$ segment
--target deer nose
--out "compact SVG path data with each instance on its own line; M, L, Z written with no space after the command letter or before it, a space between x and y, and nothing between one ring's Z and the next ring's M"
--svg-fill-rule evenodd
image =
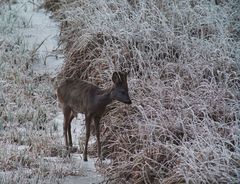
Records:
M128 103L126 104L132 104L132 101L130 100L126 102Z

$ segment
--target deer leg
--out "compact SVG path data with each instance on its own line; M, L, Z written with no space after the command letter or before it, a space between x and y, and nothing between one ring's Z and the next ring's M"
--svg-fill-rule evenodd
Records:
M84 158L84 161L87 161L87 155L88 143L90 135L90 128L91 120L91 116L87 116L86 114L85 118L86 116L86 121L85 119L86 123L85 121L86 127L86 138L85 143L84 156L83 154Z
M96 133L97 141L98 154L98 158L101 160L102 159L101 156L101 149L100 134L100 117L94 117L94 121Z
M67 135L67 131L69 126L69 121L71 113L71 109L68 107L63 107L64 121L63 131L65 140L65 145L68 151L69 145L68 139Z
M74 117L72 111L71 113L68 125L68 136L69 146L72 147L72 141L71 128L71 123Z

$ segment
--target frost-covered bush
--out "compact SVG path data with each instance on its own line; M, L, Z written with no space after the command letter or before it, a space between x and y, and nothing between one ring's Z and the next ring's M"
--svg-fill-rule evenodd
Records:
M102 120L102 136L104 157L111 159L111 163L102 168L109 181L119 183L231 183L237 183L240 179L239 121L240 103L240 80L239 65L240 58L239 25L239 4L235 1L182 0L176 1L160 0L137 0L133 1L119 0L95 0L85 1L80 0L68 2L62 0L61 9L57 12L62 24L61 40L65 50L66 62L58 78L81 78L106 87L110 84L110 76L114 70L125 70L129 72L129 90L134 104L130 107L115 102Z

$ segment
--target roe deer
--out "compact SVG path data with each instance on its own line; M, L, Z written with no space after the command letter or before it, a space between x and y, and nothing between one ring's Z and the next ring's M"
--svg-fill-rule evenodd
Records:
M101 154L100 131L100 127L99 123L102 116L107 105L111 103L114 99L127 104L132 104L128 93L127 74L122 72L114 72L112 76L113 85L111 88L103 90L93 84L87 82L79 79L76 80L70 79L65 80L57 89L57 95L63 110L64 118L64 126L63 128L65 140L65 144L67 148L72 147L71 126L71 122L73 118L77 116L77 113L81 113L85 114L86 135L86 139L84 153L84 161L87 161L87 154L88 142L90 135L90 125L93 118L95 126L96 132L98 152L98 156L101 160Z

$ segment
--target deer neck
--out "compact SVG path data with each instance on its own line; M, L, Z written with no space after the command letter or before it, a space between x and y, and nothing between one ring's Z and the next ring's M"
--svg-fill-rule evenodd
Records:
M107 88L109 89L102 90L100 91L97 97L98 98L97 102L98 100L98 105L102 107L104 107L111 103L113 101L112 94L112 88Z

